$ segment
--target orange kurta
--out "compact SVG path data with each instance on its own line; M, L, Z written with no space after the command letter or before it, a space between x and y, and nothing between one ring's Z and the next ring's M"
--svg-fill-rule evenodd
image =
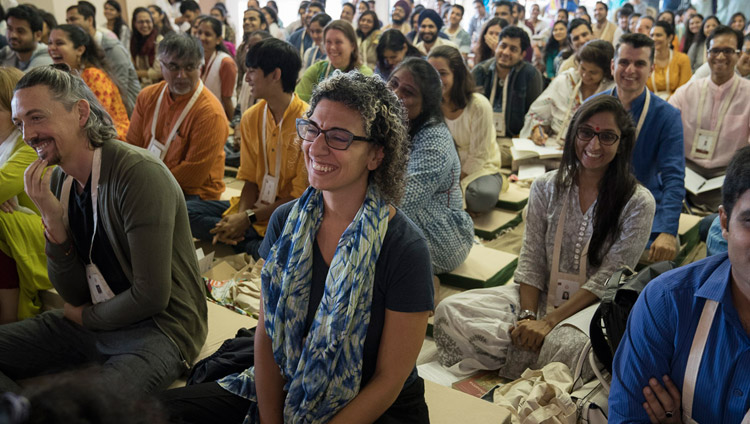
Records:
M673 94L678 88L688 82L692 76L692 72L689 57L685 54L678 51L673 51L673 56L669 66L670 78L669 95ZM657 85L654 88L651 75L647 80L647 85L648 89L654 92L667 91L667 86L666 75L667 67L663 67L655 66L653 73L653 79Z
M189 195L197 195L204 200L218 200L225 187L223 180L224 172L224 148L228 135L228 123L222 106L216 98L208 89L205 88L181 124L174 139L167 151L164 161L185 193ZM158 97L167 83L163 81L144 88L138 96L132 116L127 142L140 147L147 148L151 140L151 127ZM155 135L158 140L165 143L174 124L196 90L172 99L167 88L158 116Z
M127 135L130 124L126 109L123 102L118 88L105 71L94 67L87 67L81 73L81 77L94 94L105 109L109 113L113 120L118 134L118 139L125 140Z

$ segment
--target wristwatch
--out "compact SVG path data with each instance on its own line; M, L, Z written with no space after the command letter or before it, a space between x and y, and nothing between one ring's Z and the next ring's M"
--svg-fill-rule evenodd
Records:
M537 319L537 315L534 311L526 309L522 309L517 316L517 320L521 320L526 319L536 320Z
M246 210L245 211L246 215L250 223L251 224L252 224L256 223L257 219L257 218L254 211L252 209L248 209Z

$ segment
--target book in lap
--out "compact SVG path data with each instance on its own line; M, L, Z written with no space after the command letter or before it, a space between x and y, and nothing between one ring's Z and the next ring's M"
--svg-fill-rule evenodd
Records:
M519 138L513 138L512 141L511 152L513 159L517 161L520 160L532 158L547 159L556 159L561 158L563 152L560 147L549 147L536 145L531 139Z
M688 167L685 167L685 177L684 181L686 190L695 195L721 188L725 178L725 174L711 179L706 179Z

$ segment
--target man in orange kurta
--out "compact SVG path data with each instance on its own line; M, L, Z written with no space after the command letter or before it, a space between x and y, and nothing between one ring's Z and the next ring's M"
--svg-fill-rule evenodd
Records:
M198 41L184 34L170 34L159 43L158 54L164 78L163 82L146 87L138 96L127 136L127 142L146 149L162 159L179 184L188 201L218 200L225 188L223 180L225 155L224 146L228 136L228 123L219 100L203 85L200 76L203 59L202 49ZM180 122L180 117L192 101L193 104ZM156 118L155 130L152 135L152 125Z

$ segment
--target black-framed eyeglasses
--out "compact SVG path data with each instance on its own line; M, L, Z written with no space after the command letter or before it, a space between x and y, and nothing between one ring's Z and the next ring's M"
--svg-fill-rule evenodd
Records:
M611 145L619 140L620 136L615 133L611 131L607 131L597 132L590 128L586 127L579 127L576 131L576 135L580 140L585 141L590 141L595 137L593 136L598 136L599 142L604 145Z
M739 54L741 51L737 49L731 48L719 48L716 47L709 49L707 53L712 56L717 57L722 54L726 57L728 57L733 54Z
M323 132L327 146L336 150L345 150L356 140L369 142L373 142L370 138L357 136L347 130L338 128L333 128L326 130L320 129L317 124L309 120L298 118L296 121L296 127L299 137L305 141L312 142Z

